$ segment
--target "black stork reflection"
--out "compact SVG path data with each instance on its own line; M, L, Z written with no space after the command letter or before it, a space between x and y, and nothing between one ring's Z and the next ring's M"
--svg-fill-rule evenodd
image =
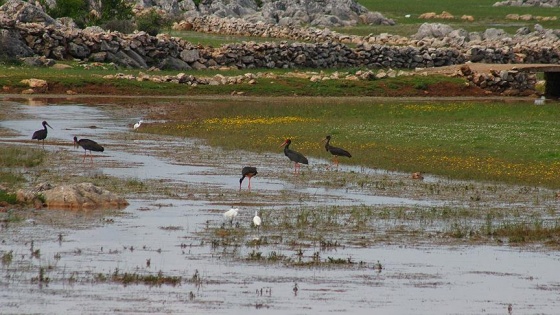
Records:
M239 190L241 190L241 186L244 179L246 176L248 179L248 189L250 192L251 188L251 179L252 177L257 175L258 174L257 169L258 168L254 167L247 166L242 168L242 173L241 171L242 176L239 181Z
M87 154L87 150L91 151L90 152L90 156L91 162L93 162L92 155L92 151L100 152L104 152L104 147L100 145L96 142L92 140L88 139L80 139L79 141L75 135L74 140L74 144L77 148L78 145L84 149L84 157L83 161L84 163Z
M53 129L47 122L48 121L43 121L42 124L43 125L43 129L35 131L32 136L32 140L36 139L43 142L43 148L44 146L44 139L46 139L47 135L47 126Z
M280 146L284 146L284 153L289 159L295 163L294 166L294 173L297 174L299 173L300 163L303 164L308 164L308 159L302 154L296 151L290 149L289 147L291 143L291 139L286 139L282 145Z
M333 156L333 161L337 168L338 168L339 161L338 160L338 156L345 156L350 158L351 154L347 151L341 148L332 146L330 144L331 136L327 135L325 139L322 141L326 141L325 146L326 151L330 152Z

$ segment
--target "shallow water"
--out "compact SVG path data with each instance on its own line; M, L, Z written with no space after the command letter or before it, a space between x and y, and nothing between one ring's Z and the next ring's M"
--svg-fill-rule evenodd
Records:
M275 209L275 204L250 206L277 192L308 196L301 201L293 201L292 206L319 204L342 205L436 205L443 201L380 196L345 188L302 187L295 181L276 176L266 177L276 168L290 165L264 165L252 182L254 194L236 194L242 161L234 159L227 161L162 158L158 150L178 151L196 147L202 157L213 150L191 139L150 139L132 132L128 126L140 118L116 119L107 115L102 108L74 105L32 106L24 103L11 105L0 103L25 114L24 119L0 122L0 127L10 129L20 135L0 141L19 141L24 145L38 145L28 140L45 119L52 126L44 148L48 150L70 150L73 136L92 138L106 146L106 152L95 154L93 166L95 172L144 181L156 179L191 187L203 187L211 194L224 194L224 200L191 198L181 192L175 197L155 199L138 194L129 199L130 205L122 211L67 212L54 210L44 211L20 223L4 225L0 231L0 254L14 251L12 264L3 264L0 271L0 313L82 314L87 313L182 313L237 314L258 313L321 314L326 313L371 314L372 310L382 314L507 314L507 304L513 304L513 314L556 314L559 307L560 276L556 271L560 257L559 252L546 249L521 249L505 246L468 246L416 245L398 241L366 247L347 246L321 253L323 258L329 256L366 262L348 267L290 267L279 264L263 264L242 259L255 248L239 247L213 247L196 235L208 225L220 225L223 213L232 204L248 200L249 204L242 207L239 221L248 226L255 209ZM178 286L165 285L153 287L142 284L125 285L95 280L97 274L110 275L117 270L121 273L158 274L180 276L184 281ZM295 251L282 245L268 245L263 252L275 251L291 257ZM36 281L40 267L46 268L45 275L51 281L41 284ZM72 227L56 224L63 219L73 221ZM80 163L83 152L75 149L76 163ZM202 282L189 281L197 270ZM383 265L383 271L374 270L373 265L378 261ZM40 249L39 257L32 255L31 242L34 250ZM304 254L309 255L319 249L307 248ZM294 283L298 284L297 296L293 291Z

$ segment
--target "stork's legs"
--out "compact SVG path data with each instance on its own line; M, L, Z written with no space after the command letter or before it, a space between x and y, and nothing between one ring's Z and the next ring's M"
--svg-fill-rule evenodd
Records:
M87 150L84 150L84 152L83 163L84 163L87 156ZM90 159L92 164L93 164L93 160L91 150L90 152Z
M338 156L334 155L333 159L333 163L332 165L336 166L337 171L338 169L339 162L338 160ZM328 165L327 168L327 170L330 169L331 165Z

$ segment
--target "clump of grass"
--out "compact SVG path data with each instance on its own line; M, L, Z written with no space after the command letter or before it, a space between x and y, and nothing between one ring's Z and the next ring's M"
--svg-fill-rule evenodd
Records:
M181 277L175 276L165 276L161 270L155 275L150 274L146 275L135 273L127 273L129 272L121 273L117 267L110 277L100 276L99 275L95 278L99 281L106 279L110 279L114 282L120 283L124 285L137 284L144 284L150 286L160 286L164 284L169 285L175 286L181 284Z
M530 242L551 242L556 243L560 238L560 225L558 221L547 224L542 220L536 219L532 222L517 222L511 223L505 222L499 227L495 229L492 233L493 236L499 238L507 238L511 244L512 243L520 244Z
M0 151L0 166L5 167L32 167L40 165L43 161L46 155L45 151L39 149L31 148L25 148L14 146L9 145L4 147Z
M0 222L13 223L20 222L24 219L22 217L18 215L17 211L13 209L9 209L3 216L0 216Z
M248 254L248 256L247 260L263 260L264 258L263 254L262 252L253 250L253 251Z
M17 202L17 197L15 194L0 190L0 202L5 202L9 204L16 204Z
M1 260L3 265L7 265L11 264L11 263L13 259L13 252L11 249L10 251L3 254L2 253L2 258Z

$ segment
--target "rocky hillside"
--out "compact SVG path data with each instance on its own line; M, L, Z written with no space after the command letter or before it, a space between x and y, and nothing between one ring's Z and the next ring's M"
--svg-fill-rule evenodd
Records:
M378 24L391 25L395 24L394 20L385 18L381 13L371 12L354 0L202 0L198 1L188 0L135 0L137 10L144 8L153 8L160 9L172 16L179 19L208 16L242 18L250 22L262 22L270 24L289 25L307 25L324 27L343 26L353 26L359 24ZM92 9L98 7L98 1L90 0ZM47 5L52 6L56 5L56 0L47 0Z

